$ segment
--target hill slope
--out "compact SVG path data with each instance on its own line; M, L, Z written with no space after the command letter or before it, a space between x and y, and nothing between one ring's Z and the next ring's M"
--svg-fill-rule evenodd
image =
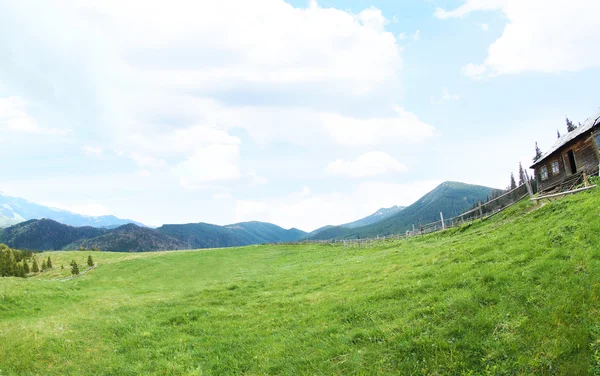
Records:
M361 238L381 236L387 236L393 234L400 234L412 228L413 224L419 227L419 223L428 223L438 221L440 217L440 212L443 212L446 218L456 216L479 201L484 201L495 190L492 188L456 182L444 182L410 206L383 220L367 226L350 229L339 226L322 231L311 239L318 240L350 238Z
M526 200L483 222L407 240L380 242L369 248L349 248L338 245L274 245L190 252L127 254L93 253L97 268L71 280L68 271L57 268L26 280L13 278L0 279L0 334L0 369L6 374L74 375L79 374L196 374L219 375L223 374L464 375L597 375L600 371L600 222L598 218L599 189L533 208ZM67 265L72 259L85 266L88 252L59 252L50 254L55 265Z
M245 222L224 226L220 226L203 223L176 225L164 225L156 229L159 232L177 239L187 244L191 248L210 248L240 246L254 244L286 242L291 242L299 240L306 237L306 233L300 230L294 229L287 230L273 224L260 222Z
M0 195L0 227L7 227L27 220L47 218L65 224L73 226L89 226L101 228L103 227L120 226L129 223L133 223L144 226L142 224L126 219L121 219L111 215L103 216L86 216L73 213L64 210L56 209L33 203L20 198Z
M65 225L49 219L42 219L40 220L31 220L23 222L5 229L0 229L0 243L4 243L13 248L42 251L47 250L56 250L61 249L69 244L83 239L92 238L106 233L107 230L90 227L76 227Z
M352 229L369 225L379 222L396 214L406 208L402 206L394 206L390 208L382 208L370 215L366 217L356 221L345 224L339 226Z
M186 245L184 242L163 234L155 230L138 226L134 224L127 224L105 233L99 236L78 241L64 247L64 249L78 249L81 247L89 249L96 248L102 250L116 252L146 252L185 249Z

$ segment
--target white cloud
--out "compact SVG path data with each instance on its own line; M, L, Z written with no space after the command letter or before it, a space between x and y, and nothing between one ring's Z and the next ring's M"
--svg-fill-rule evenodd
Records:
M414 40L412 41L416 41L420 40L420 30L416 30L411 36L411 38Z
M327 172L332 175L336 175L354 178L359 178L404 172L408 170L406 166L395 159L385 152L373 152L369 152L359 156L355 161L348 161L340 159L330 163L327 167Z
M407 143L418 142L435 135L435 129L431 126L423 122L415 115L407 111L401 107L397 107L395 116L391 116L384 118L370 118L364 119L348 118L335 114L328 114L323 116L324 125L330 135L338 144L351 146L366 145L372 145L392 143Z
M443 87L442 92L442 96L439 98L432 98L432 103L437 104L443 104L450 101L456 101L460 100L460 96L457 94L451 94L447 87Z
M477 25L482 29L482 31L486 32L489 31L489 25L485 23L482 23Z
M216 144L212 145L204 146L195 149L193 155L177 165L174 169L174 173L179 177L181 185L186 188L202 188L211 185L208 183L229 182L239 180L242 176L239 166L240 153L238 145L231 145Z
M256 171L250 171L246 176L247 181L249 186L254 186L263 185L268 183L267 179L258 175L257 175Z
M247 200L239 200L236 202L235 215L235 221L238 222L254 221L264 219L267 214L267 205L263 202Z
M217 193L212 195L213 199L218 200L229 200L233 198L233 196L231 193L227 192L222 192L224 193Z
M102 156L104 151L101 147L97 146L92 146L88 145L83 147L82 148L83 152L88 156L90 156L98 158Z
M467 0L463 5L452 11L437 9L435 15L439 18L463 17L475 11L500 10L507 16L508 22L501 37L489 46L487 59L481 64L470 63L463 68L463 73L469 77L476 78L518 73L530 71L550 73L582 70L587 68L600 66L600 50L592 46L600 45L600 2L593 0L553 1L538 0Z
M111 214L111 210L105 206L101 204L95 203L89 203L69 205L64 205L60 203L48 202L43 202L39 204L49 207L62 210L70 211L68 212L89 216L102 216Z
M385 31L385 26L390 22L383 16L382 11L372 6L371 7L360 12L356 17L362 25L370 29L380 33Z
M26 110L27 104L22 97L10 97L0 98L0 130L33 134L61 135L65 135L69 133L69 131L65 129L47 128L40 127L36 119L29 115Z
M398 34L397 37L398 40L406 40L407 38L407 34L404 32L402 32Z
M465 3L456 9L451 11L448 11L441 8L437 8L434 14L437 18L444 19L460 17L463 17L475 11L489 11L502 9L507 0L466 0Z

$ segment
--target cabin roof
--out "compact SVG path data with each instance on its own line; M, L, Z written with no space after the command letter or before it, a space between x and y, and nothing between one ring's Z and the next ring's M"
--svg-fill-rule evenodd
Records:
M600 107L595 114L587 119L581 126L570 132L561 136L549 150L542 154L542 156L529 168L534 168L539 164L556 152L559 149L566 144L589 131L595 127L595 126L600 124Z

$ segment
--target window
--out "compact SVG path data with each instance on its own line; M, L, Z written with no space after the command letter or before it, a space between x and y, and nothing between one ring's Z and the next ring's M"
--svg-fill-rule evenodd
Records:
M555 175L559 173L560 171L559 167L559 163L558 161L554 161L551 163L552 171L553 175Z
M542 182L543 181L548 179L548 171L546 166L543 166L541 169L540 174Z

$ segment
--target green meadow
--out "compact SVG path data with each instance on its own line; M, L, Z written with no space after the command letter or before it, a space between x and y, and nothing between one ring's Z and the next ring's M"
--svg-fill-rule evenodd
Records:
M422 375L573 375L600 374L600 190L594 190L535 207L524 201L491 218L435 234L359 248L336 245L269 245L238 248L154 253L92 253L97 268L71 279L69 265L72 259L85 266L88 252L46 252L40 258L51 255L54 269L29 278L0 278L0 375L141 375L298 375L365 374Z

